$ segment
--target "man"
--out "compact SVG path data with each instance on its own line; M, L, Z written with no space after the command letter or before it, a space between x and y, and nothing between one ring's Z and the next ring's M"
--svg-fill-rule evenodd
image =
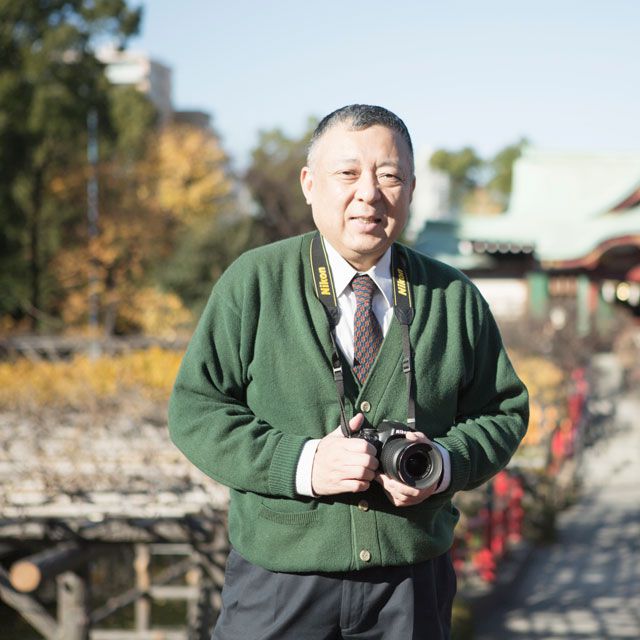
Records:
M222 610L213 638L220 639L448 638L455 577L448 554L459 513L450 501L455 492L479 486L506 465L526 430L529 409L526 390L512 369L489 309L473 285L457 271L395 243L406 222L415 184L411 138L402 120L384 108L351 104L322 119L313 137L300 181L319 233L289 239L243 254L218 281L185 356L170 403L170 429L173 440L196 465L214 479L230 487L229 534L233 549L227 564ZM439 477L425 485L389 466L381 469L375 444L358 436L364 427L380 428L385 420L407 425L404 445L423 444Z

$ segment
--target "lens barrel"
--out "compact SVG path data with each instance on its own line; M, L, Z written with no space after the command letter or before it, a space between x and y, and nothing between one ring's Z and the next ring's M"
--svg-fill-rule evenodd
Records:
M384 473L408 485L421 489L427 488L437 483L442 473L442 463L441 456L433 450L432 446L423 442L411 442L403 438L391 438L384 443L380 456L380 464Z

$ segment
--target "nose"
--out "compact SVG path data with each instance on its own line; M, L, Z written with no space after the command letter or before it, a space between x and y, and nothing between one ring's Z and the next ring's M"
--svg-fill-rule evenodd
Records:
M363 171L360 176L357 183L356 196L357 199L368 203L374 202L379 199L380 195L378 180L374 172Z

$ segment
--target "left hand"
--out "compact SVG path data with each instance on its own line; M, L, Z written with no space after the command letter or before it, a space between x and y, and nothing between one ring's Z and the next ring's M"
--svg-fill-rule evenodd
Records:
M382 473L378 473L375 479L382 486L385 493L393 505L397 507L404 507L419 504L431 496L435 491L438 485L437 483L425 489L420 489L409 486ZM418 442L425 442L434 445L422 432L410 432L406 434L406 439Z

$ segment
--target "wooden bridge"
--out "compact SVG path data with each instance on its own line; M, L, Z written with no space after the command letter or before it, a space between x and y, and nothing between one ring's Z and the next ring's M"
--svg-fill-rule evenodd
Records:
M188 340L183 337L176 337L172 339L163 339L151 336L103 337L92 338L88 337L42 335L17 335L10 337L0 337L0 358L5 358L15 359L19 357L25 357L32 361L47 360L54 361L71 357L76 354L83 353L113 355L129 351L146 349L155 346L167 349L185 350Z
M157 416L63 412L56 415L46 412L30 416L0 411L0 598L48 640L207 640L219 603L227 551L226 517L227 491L198 471L170 444L166 426ZM113 570L125 556L130 560L131 584L92 606L90 595L95 585L92 567L99 565ZM186 605L185 621L175 630L154 625L152 607L154 601L183 601ZM133 628L113 628L112 616L133 605L134 615ZM42 600L55 601L57 615L45 607Z

